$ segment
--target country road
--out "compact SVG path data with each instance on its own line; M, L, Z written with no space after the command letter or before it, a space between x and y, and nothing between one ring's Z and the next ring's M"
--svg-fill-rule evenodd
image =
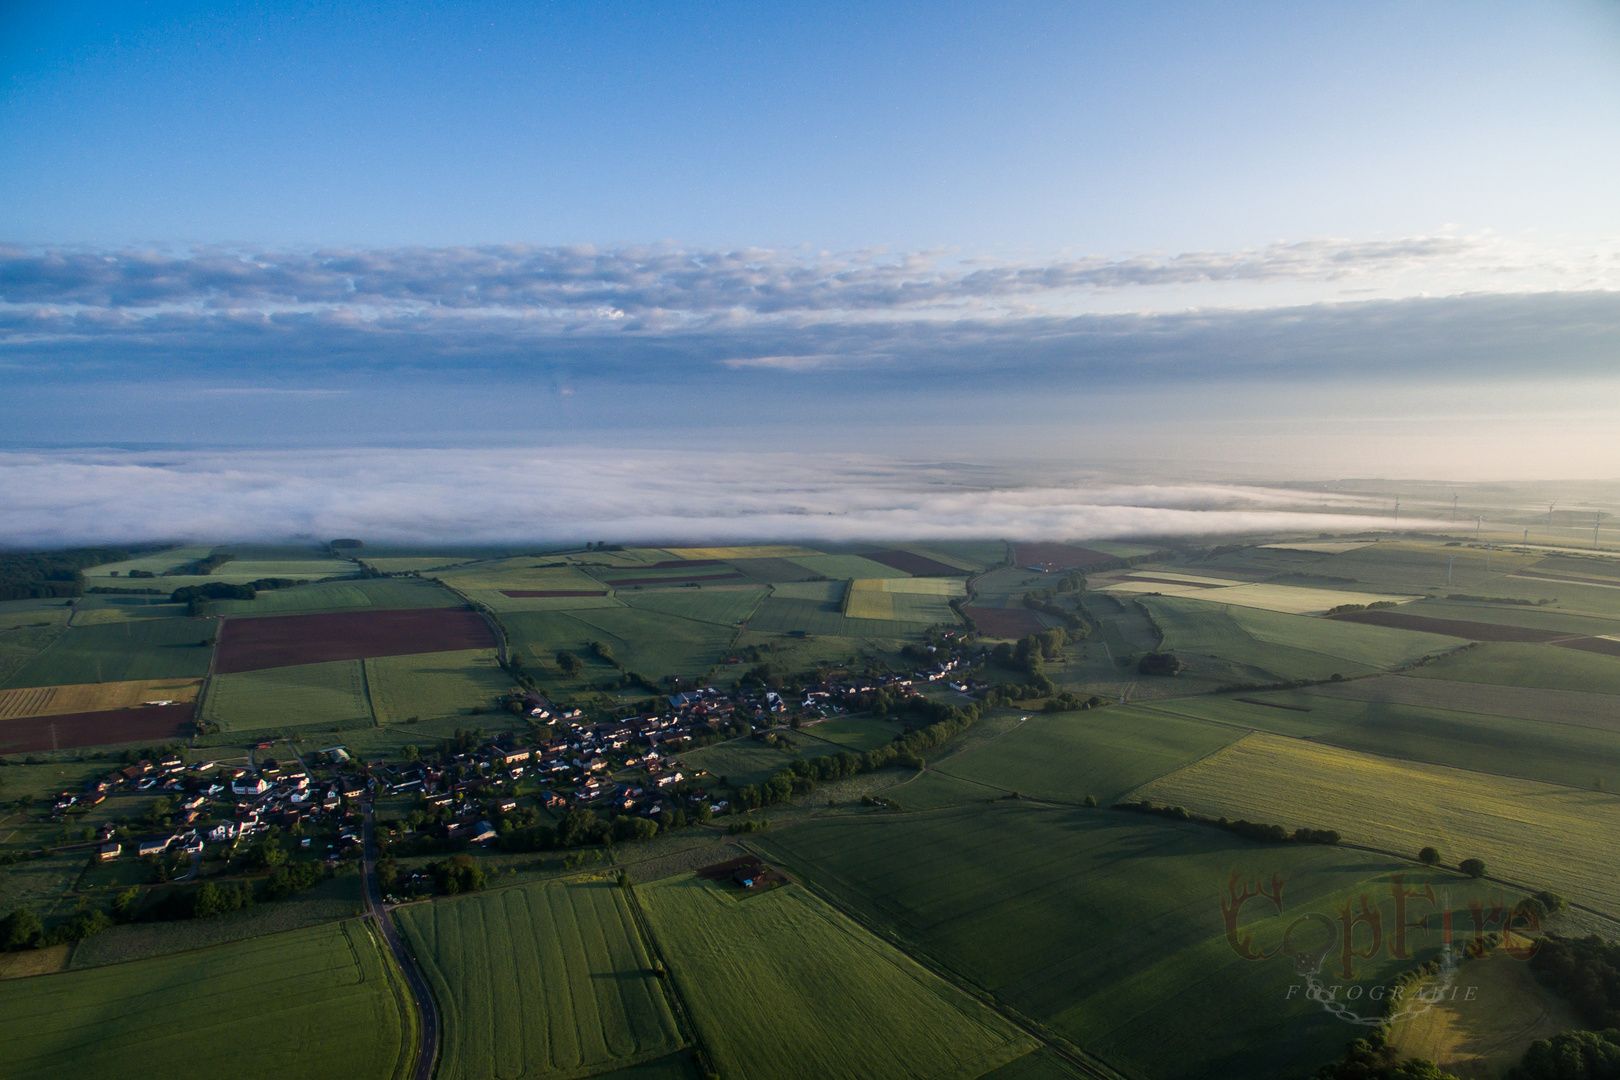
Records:
M439 1022L436 1005L430 989L415 960L398 934L381 896L375 873L376 849L373 834L374 815L371 803L368 798L363 804L363 842L364 882L369 915L378 923L404 974L416 1001L420 1022L420 1048L413 1080L431 1080L436 1062L439 1037Z

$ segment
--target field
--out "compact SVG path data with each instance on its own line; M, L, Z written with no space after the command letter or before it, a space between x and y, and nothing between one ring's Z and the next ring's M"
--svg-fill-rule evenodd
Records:
M1570 636L1564 632L1511 625L1498 622L1466 621L1439 618L1407 612L1376 610L1344 613L1330 617L1336 621L1441 634L1465 640L1508 642L1547 642Z
M745 622L768 594L768 590L757 588L721 589L710 588L621 593L621 599L632 608L662 613L733 628Z
M739 559L763 559L778 558L787 559L820 554L812 549L795 545L747 545L743 546L671 548L665 549L669 555L686 560L710 560L727 561Z
M1196 583L1177 584L1151 580L1127 579L1105 586L1107 591L1130 594L1146 594L1157 593L1169 596L1196 596L1212 602L1298 615L1322 612L1343 604L1402 601L1409 597L1281 584L1257 583L1217 587Z
M210 614L233 616L261 616L370 608L381 610L456 607L463 603L460 599L435 583L400 579L368 579L307 585L277 590L260 591L254 601L236 600L212 601L209 606Z
M1106 804L1145 782L1211 753L1236 740L1241 733L1216 725L1150 713L1130 706L1048 716L1036 714L1012 730L964 752L932 763L935 771L1007 792L1077 804L1090 794ZM906 798L904 786L895 793L903 803Z
M1174 652L1212 656L1281 679L1307 678L1324 679L1335 673L1353 675L1408 664L1424 656L1460 647L1461 641L1431 634L1358 625L1249 608L1231 607L1181 597L1141 597L1140 602L1149 610L1164 634L1164 647Z
M942 576L962 576L975 568L958 560L942 561L942 557L934 553L925 554L917 550L902 550L896 549L867 554L863 557L917 577Z
M341 727L372 723L372 713L360 660L343 660L218 675L213 678L203 708L202 719L218 723L224 732L245 732L306 726Z
M885 619L857 619L844 616L837 601L822 601L773 596L764 601L747 623L749 630L783 633L806 633L818 635L852 638L901 639L918 636L926 627L922 624Z
M9 680L8 687L21 687L197 678L207 674L217 624L191 619L150 619L72 628L24 666Z
M1383 702L1437 709L1447 709L1602 729L1620 732L1620 696L1569 691L1450 682L1439 679L1389 675L1310 687L1308 694L1370 702Z
M606 880L583 883L521 886L467 898L401 908L396 914L424 968L441 1010L444 1036L437 1075L446 1079L580 1076L667 1056L684 1042L632 916L625 892Z
M1403 613L1449 619L1472 624L1485 623L1524 627L1560 632L1567 635L1600 635L1620 632L1620 619L1579 614L1548 606L1522 605L1499 605L1477 602L1442 600L1419 600L1403 607Z
M1412 857L1426 844L1438 847L1448 862L1475 856L1484 860L1492 875L1533 888L1550 888L1612 917L1620 913L1620 888L1613 877L1611 852L1620 840L1620 796L1425 764L1403 762L1258 732L1203 760L1146 785L1134 795L1208 814L1298 826L1338 829L1347 841Z
M971 1080L1033 1051L1037 1044L989 1010L794 884L755 896L740 897L734 888L683 875L637 889L658 945L723 1076L752 1080L811 1076L886 1079L950 1077Z
M1147 706L1152 711L1214 720L1374 754L1583 788L1598 782L1614 790L1620 783L1620 748L1611 731L1593 727L1463 711L1462 701L1448 709L1329 696L1316 691L1357 686L1354 681L1297 692L1273 692L1226 697L1206 696L1174 699Z
M168 595L157 596L91 595L78 598L73 615L72 625L81 627L137 619L180 617L189 614L186 605L168 602Z
M589 641L601 641L612 649L615 659L626 668L656 680L670 674L685 677L701 676L718 663L736 635L736 627L631 606L558 612L519 612L501 616L515 644L527 649L538 660L551 665L559 648L586 654Z
M90 582L91 578L110 578L117 576L127 578L131 569L160 574L188 563L207 557L215 549L205 546L188 546L158 552L122 562L103 564L86 569L82 574L89 584L111 584L103 581ZM155 587L161 587L157 582L150 582Z
M1476 990L1470 1001L1446 1001L1392 1027L1389 1040L1402 1059L1415 1056L1430 1060L1462 1080L1496 1080L1520 1060L1531 1042L1584 1026L1567 1001L1539 984L1526 963L1500 952L1489 958L1463 964L1457 983Z
M0 753L22 753L136 742L166 742L189 735L195 706L188 704L30 717L0 721Z
M1344 1050L1346 1027L1314 1006L1285 997L1294 972L1287 960L1245 961L1227 943L1218 899L1232 872L1286 879L1286 912L1330 911L1333 900L1402 867L1376 855L1320 848L1260 846L1216 830L1114 812L1000 803L954 810L825 818L765 834L760 843L770 855L873 925L1110 1063L1161 1079L1299 1077ZM1252 929L1263 948L1274 943L1287 919L1266 919L1255 909ZM1365 964L1360 979L1385 978L1403 962Z
M0 691L0 720L31 716L59 715L136 707L147 701L168 700L178 703L194 701L202 683L197 679L143 680L30 688Z
M841 747L858 751L870 750L889 743L902 732L904 725L899 722L866 718L834 717L806 726L800 734L836 743Z
M1039 567L1050 572L1072 569L1083 569L1115 562L1117 557L1098 550L1057 543L1013 543L1014 564L1019 567Z
M861 579L852 580L844 600L844 613L847 618L928 622L942 622L954 625L958 620L949 605L950 598L965 596L965 584L954 578L935 578Z
M1411 674L1420 677L1453 681L1577 691L1620 696L1620 658L1538 644L1488 643L1435 661L1414 669Z
M812 556L794 557L790 560L803 568L832 579L904 578L910 576L907 572L857 555L814 555Z
M789 764L795 757L806 756L815 757L840 753L853 747L834 742L811 738L799 733L783 733L783 737L798 747L797 753L773 747L748 737L731 740L684 753L681 758L685 772L706 771L718 777L725 777L730 785L760 782Z
M374 715L379 724L399 724L413 717L424 719L466 715L474 708L493 709L499 696L511 689L511 680L499 667L493 650L469 650L367 659L363 662Z
M1048 627L1036 612L1025 608L997 609L974 605L964 607L964 614L971 618L979 634L993 638L1017 639L1043 631Z
M429 652L440 652L494 647L493 635L482 617L472 611L432 608L385 611L338 612L253 619L228 619L222 624L216 671L223 675L283 666Z
M76 1080L97 1076L214 1077L226 1059L232 1076L275 1080L307 1074L314 1059L323 1074L362 1080L388 1080L405 1075L413 1062L414 1020L403 984L366 924L352 921L90 971L76 971L0 982L0 1044L5 1044L7 1080Z

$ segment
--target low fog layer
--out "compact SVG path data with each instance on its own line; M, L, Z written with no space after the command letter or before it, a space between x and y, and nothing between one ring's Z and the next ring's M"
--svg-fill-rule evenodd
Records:
M594 538L622 542L956 538L1044 539L1217 534L1277 530L1345 531L1389 527L1388 507L1352 496L1217 484L1019 483L1017 476L992 469L838 455L622 452L609 450L383 450L144 453L109 451L0 454L0 504L7 506L5 542L17 546L156 540L273 540L349 536L394 543L567 542Z

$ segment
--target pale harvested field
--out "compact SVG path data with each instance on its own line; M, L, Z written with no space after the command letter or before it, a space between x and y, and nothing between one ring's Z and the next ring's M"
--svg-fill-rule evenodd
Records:
M1481 857L1491 875L1539 888L1546 887L1610 915L1620 912L1620 888L1613 871L1613 853L1620 844L1620 796L1444 767L1397 761L1264 733L1254 733L1213 755L1143 786L1128 798L1181 806L1198 813L1276 824L1337 829L1348 842L1414 857L1423 846L1436 845L1448 866L1468 857Z
M1125 580L1104 587L1105 591L1123 593L1157 593L1176 596L1192 596L1205 601L1293 614L1308 614L1322 612L1346 604L1369 604L1377 602L1405 603L1418 597L1332 590L1274 584L1248 584L1217 588L1190 582L1184 586L1159 582ZM1215 579L1199 579L1206 583Z
M722 560L768 558L791 558L820 555L819 551L796 545L752 545L750 546L668 548L662 549L674 557L687 560Z
M1239 579L1204 576L1157 570L1134 570L1129 573L1128 578L1146 578L1163 583L1182 582L1193 585L1232 587L1240 583Z
M0 720L116 710L135 707L148 701L163 700L179 703L194 701L202 684L200 679L169 679L48 686L0 691Z
M1474 990L1473 1000L1443 1001L1417 1016L1393 1026L1388 1039L1402 1059L1415 1056L1432 1061L1463 1080L1495 1080L1519 1061L1531 1042L1584 1026L1567 1001L1539 985L1527 964L1500 952L1487 959L1464 962L1453 985Z

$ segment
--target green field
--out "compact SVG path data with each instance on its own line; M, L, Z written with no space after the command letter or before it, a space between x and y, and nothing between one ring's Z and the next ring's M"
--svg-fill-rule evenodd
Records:
M908 545L901 549L915 551L928 557L947 556L944 561L957 560L971 565L981 571L1001 564L1008 559L1008 546L1002 541L934 541L923 547Z
M494 712L499 697L513 688L511 679L500 669L493 650L465 650L368 659L363 662L372 708L378 724L399 724L413 717L424 720L470 714L475 709Z
M72 628L18 670L6 684L11 687L40 686L111 681L150 680L201 676L207 674L212 648L198 646L201 641L213 642L217 631L216 622L190 619L146 619Z
M393 964L364 922L351 921L104 968L0 981L0 1043L6 1047L5 1075L10 1080L80 1080L87 1077L156 1076L181 1079L219 1076L224 1062L232 1076L273 1080L308 1075L317 1060L319 1074L363 1080L387 1080L408 1075L414 1060L415 1022L413 1005Z
M201 718L218 723L224 732L251 732L310 726L341 727L372 724L372 711L367 695L364 671L359 659L283 667L215 676L209 684Z
M1413 676L1454 681L1578 691L1620 696L1620 658L1543 644L1483 643L1451 656L1445 657L1412 670Z
M90 595L78 599L73 619L73 626L86 626L137 619L180 617L188 615L187 605L168 602L168 596L157 597Z
M1336 829L1351 842L1412 857L1425 845L1437 846L1448 863L1474 856L1483 859L1490 873L1531 888L1549 888L1612 917L1620 914L1620 890L1612 872L1612 853L1620 839L1620 797L1607 793L1374 756L1298 739L1257 732L1205 759L1144 786L1133 795L1207 814L1300 826Z
M697 678L715 666L729 649L737 631L735 627L643 609L622 607L561 612L504 612L501 617L515 647L526 649L538 660L551 664L559 648L584 653L590 640L607 644L623 667L657 680L666 675ZM599 672L586 677L601 678Z
M802 733L782 732L778 735L798 747L797 753L767 745L750 737L731 740L681 754L683 768L689 775L699 769L725 779L730 786L760 782L786 766L796 757L818 757L842 752L852 747L809 737Z
M1435 618L1482 622L1497 625L1528 627L1572 634L1595 636L1620 633L1620 619L1573 613L1555 607L1524 605L1498 605L1474 602L1441 600L1422 600L1400 607L1403 613Z
M861 917L1104 1060L1158 1079L1300 1077L1339 1053L1354 1032L1316 1007L1285 996L1295 976L1288 960L1245 961L1227 943L1218 899L1231 873L1284 877L1286 912L1331 911L1333 901L1402 866L1384 858L1344 850L1251 844L1221 831L1114 812L1000 803L951 810L825 818L766 834L758 845ZM1284 919L1248 921L1263 948L1280 936ZM1385 978L1411 961L1390 961L1361 968L1359 979Z
M1461 646L1462 641L1450 637L1210 603L1184 597L1144 596L1140 602L1151 612L1165 636L1164 647L1174 652L1212 656L1276 679L1324 679L1333 674L1354 675L1393 668L1430 654Z
M867 1077L877 1080L947 1077L971 1080L1030 1053L1037 1045L998 1015L792 884L758 895L742 897L734 886L712 884L687 874L638 888L638 895L660 949L722 1076L743 1080L809 1077Z
M1225 697L1179 698L1145 707L1153 712L1205 718L1374 754L1583 788L1597 781L1613 790L1620 790L1620 743L1615 730L1382 701L1364 701L1309 692L1270 692L1242 696L1296 707L1291 709L1262 706ZM1354 682L1328 685L1323 689L1357 686ZM1488 693L1468 696L1488 699Z
M1620 732L1620 696L1571 691L1456 682L1399 675L1386 675L1363 679L1315 685L1305 691L1311 695L1360 701L1376 701L1590 727Z
M253 601L215 601L210 603L209 613L234 616L290 614L369 608L388 610L461 606L463 600L432 582L403 579L365 579L298 586L285 589L260 591Z
M66 633L65 618L53 618L46 614L31 615L6 619L9 628L0 630L0 686L10 685L9 680L43 652L58 641Z
M710 587L698 589L671 589L652 591L620 590L619 599L632 608L675 616L735 629L753 613L768 593L767 589Z
M1241 733L1220 726L1154 714L1137 707L1116 707L1048 716L1037 714L1001 736L956 755L933 762L933 768L952 777L1032 797L1079 804L1089 793L1106 804L1154 777L1167 773L1233 742ZM905 804L907 789L903 786L894 793Z
M814 601L820 603L841 604L851 583L845 580L827 580L779 583L772 587L771 595L776 598Z
M904 725L895 721L838 716L806 726L799 734L835 743L844 748L860 751L870 750L889 743L904 730Z
M813 572L832 579L910 578L908 573L856 555L835 554L794 557L790 561Z
M781 633L799 633L852 638L911 639L920 635L927 624L901 622L890 620L846 618L841 612L839 602L786 598L774 596L764 601L747 623L751 630Z
M582 883L519 886L472 897L400 908L395 913L426 973L441 1009L443 1038L437 1076L450 1080L481 1078L576 1077L664 1057L684 1044L673 1012L637 930L625 892L607 880Z

